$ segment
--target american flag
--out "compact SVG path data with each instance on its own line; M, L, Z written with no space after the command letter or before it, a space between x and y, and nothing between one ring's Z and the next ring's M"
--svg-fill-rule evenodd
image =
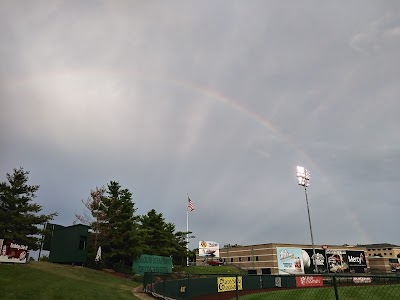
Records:
M195 210L194 209L194 205L191 199L188 197L188 209L191 211Z

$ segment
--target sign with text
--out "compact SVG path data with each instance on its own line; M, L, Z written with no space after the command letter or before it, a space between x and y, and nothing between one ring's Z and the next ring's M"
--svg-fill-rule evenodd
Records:
M353 282L356 284L368 284L372 283L372 278L370 277L353 277Z
M349 266L347 261L347 257L346 250L334 249L329 249L327 250L326 251L326 258L328 266L328 270L330 273L334 273L349 272Z
M313 249L305 248L307 249L302 249L302 255L304 267L304 273L307 274L314 274L316 269L314 263L315 260L318 270L319 273L323 273L328 272L327 267L325 255L325 250L323 249L316 248L315 251L315 257Z
M0 239L0 247L1 251L0 256L0 262L21 263L26 263L26 261L28 246L15 243L10 240Z
M218 292L236 291L236 277L218 277L217 280L218 288ZM243 277L239 276L237 278L237 284L238 290L242 290L242 278Z
M326 246L325 249L319 248L312 249L310 248L303 248L277 247L277 257L279 274L315 274L317 266L318 273L350 273L365 273L367 270L367 260L365 255L365 251L361 250L335 249L331 249Z
M348 264L351 268L353 266L362 267L367 267L367 265L364 251L351 251L347 250L346 252L347 256Z
M199 241L199 256L202 257L219 257L219 243L211 241Z
M391 269L392 272L399 272L400 270L400 258L396 258L396 259L391 258L390 257L389 262Z
M321 276L313 276L310 275L306 276L296 276L296 287L322 287L323 285L323 277Z
M304 268L302 256L302 249L298 248L289 248L277 247L277 255L279 274L304 274Z
M146 272L165 273L172 273L172 257L168 257L143 254L133 262L132 269L133 273L137 274L142 275Z

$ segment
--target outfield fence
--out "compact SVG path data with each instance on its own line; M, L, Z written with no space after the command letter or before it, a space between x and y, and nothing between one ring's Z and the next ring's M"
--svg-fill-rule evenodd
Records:
M194 300L212 300L216 299L223 300L237 299L250 300L285 300L294 299L317 300L344 300L348 299L355 300L386 300L400 299L400 274L376 275L347 275L343 274L335 275L320 274L316 275L248 275L218 274L189 274L185 273L175 274L145 273L143 283L144 291L161 299Z

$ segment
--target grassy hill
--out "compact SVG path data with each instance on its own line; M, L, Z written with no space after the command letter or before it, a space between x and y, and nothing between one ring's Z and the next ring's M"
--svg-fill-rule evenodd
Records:
M0 293L2 299L81 299L138 299L132 295L132 289L141 284L132 281L114 276L103 272L76 266L59 265L46 262L31 262L27 264L0 264L0 284L1 288Z

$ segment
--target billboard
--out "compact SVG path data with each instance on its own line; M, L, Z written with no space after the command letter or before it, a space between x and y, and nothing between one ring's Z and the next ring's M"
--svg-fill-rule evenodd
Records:
M279 274L304 274L304 270L303 253L302 249L298 248L277 247L277 251L278 265Z
M0 239L0 247L1 251L0 256L0 262L21 263L26 263L26 261L28 246L22 245L15 243L10 240Z
M392 272L400 272L400 258L392 259L393 258L389 259L389 262L391 269Z
M313 249L312 249L304 248L306 249L302 249L303 255L302 254L304 265L304 273L307 274L314 274L315 272L314 258L318 269L318 273L324 273L328 272L327 267L325 254L325 250L323 249L316 248L315 251L315 258L313 253Z
M146 272L165 273L172 273L172 257L168 257L143 254L133 262L132 269L132 273L142 275Z
M202 257L219 257L219 243L211 241L199 241L199 256Z
M315 248L315 258L312 249L307 248L303 249L299 248L293 248L277 247L277 255L279 274L315 274L314 258L318 269L318 273L340 273L344 272L359 273L365 273L367 270L367 263L364 251L356 250L330 249L325 249Z
M349 268L349 272L352 273L365 273L367 268L367 264L365 255L364 251L351 251L347 250L346 253L347 257L347 261Z

